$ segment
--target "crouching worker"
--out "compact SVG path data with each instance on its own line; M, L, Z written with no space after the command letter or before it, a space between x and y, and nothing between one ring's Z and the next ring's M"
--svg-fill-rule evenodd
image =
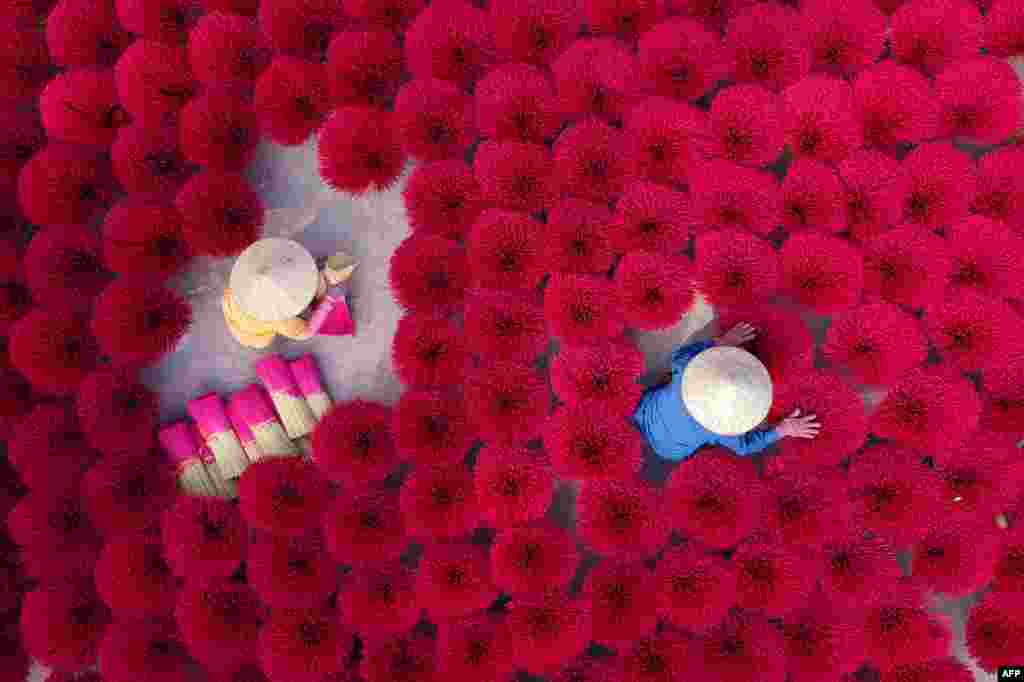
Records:
M755 356L740 347L754 338L756 332L751 325L740 323L719 337L682 346L673 352L671 374L666 376L661 384L645 391L632 418L657 456L672 461L684 460L704 445L719 445L730 449L740 455L754 455L785 437L815 438L821 429L815 415L800 416L799 409L771 429L758 429L771 409L773 393L771 379L766 368Z

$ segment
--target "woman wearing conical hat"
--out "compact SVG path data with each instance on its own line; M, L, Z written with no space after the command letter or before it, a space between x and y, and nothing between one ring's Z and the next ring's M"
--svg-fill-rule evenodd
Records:
M675 461L686 459L704 445L718 445L729 448L740 455L754 455L785 437L814 438L821 431L815 415L800 416L798 409L772 429L757 429L770 410L773 392L769 373L760 360L739 346L752 340L756 333L751 325L740 323L718 338L681 346L672 353L672 372L662 384L646 390L632 418L656 454L665 459Z
M294 340L305 340L317 335L342 335L354 333L354 326L345 301L348 280L357 264L342 251L329 258L321 271L309 251L296 241L269 237L255 242L238 257L232 269L228 286L222 296L222 308L228 328L239 343L250 348L267 348L278 334ZM308 321L302 316L310 312Z

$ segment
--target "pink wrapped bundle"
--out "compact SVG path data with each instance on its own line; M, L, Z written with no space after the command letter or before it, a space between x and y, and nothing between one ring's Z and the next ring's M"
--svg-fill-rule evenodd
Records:
M235 405L232 409L236 411L240 419L248 425L256 441L266 457L297 456L301 453L289 438L275 413L273 406L264 389L255 383L250 385L231 396L231 402Z
M323 384L321 375L315 360L312 355L308 354L290 362L289 366L294 379L315 417L318 422L331 407L332 401Z
M179 421L160 428L158 435L158 441L175 469L180 487L186 494L198 496L217 496L219 492L208 475L202 459L202 444L196 436L192 425L186 421Z
M340 336L353 335L355 331L355 323L351 316L344 293L344 285L330 288L314 310L310 318L309 327L315 334L326 336Z
M204 464L205 469L217 496L232 499L237 497L237 484L236 479L229 479L225 478L215 458L214 454L205 441L205 437L202 431L195 422L188 422L193 432L193 437L200 445L200 456Z
M268 392L289 438L298 439L311 433L316 426L316 419L299 388L287 362L276 354L271 354L258 361L253 368Z
M252 430L240 414L238 402L231 398L227 401L227 411L229 419L234 430L238 437L247 456L251 462L256 462L263 458L265 455Z
M219 395L212 392L190 401L187 405L188 412L198 427L206 444L213 453L220 472L225 479L238 478L248 466L249 461L241 444L230 423L223 401Z

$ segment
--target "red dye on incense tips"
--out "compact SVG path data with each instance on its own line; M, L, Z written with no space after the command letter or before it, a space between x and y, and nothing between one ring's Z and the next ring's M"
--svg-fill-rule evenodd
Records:
M207 472L201 454L201 446L192 425L184 420L160 428L157 434L158 441L176 472L180 486L185 493L192 495L212 496L219 493Z
M301 391L293 376L288 364L282 357L276 354L271 354L254 363L254 370L268 392L290 439L296 439L311 433L316 425L316 419L305 400Z
M188 412L203 434L205 442L213 452L222 474L227 478L237 478L245 470L249 463L241 444L231 426L223 400L217 393L209 393L201 397L190 400L187 406Z
M288 437L274 410L272 402L264 389L256 384L252 384L229 397L238 418L246 422L253 433L265 456L292 456L300 454L297 448Z
M332 406L332 401L323 383L322 376L315 359L310 353L290 362L289 367L293 377L298 387L318 422Z

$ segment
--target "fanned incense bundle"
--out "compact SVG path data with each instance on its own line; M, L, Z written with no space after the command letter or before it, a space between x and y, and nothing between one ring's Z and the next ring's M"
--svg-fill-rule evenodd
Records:
M237 415L247 423L263 452L265 457L297 456L301 453L289 438L275 413L273 406L264 389L256 384L251 384L233 395L230 400L236 404Z
M265 453L260 445L257 441L251 429L239 412L237 401L229 398L227 405L227 411L229 419L234 430L238 437L247 456L251 462L256 462L265 457Z
M180 421L161 428L158 433L158 441L174 466L181 489L189 495L202 496L215 496L219 494L208 474L202 460L201 443L197 438L191 424L185 421Z
M311 433L316 425L316 419L298 386L287 363L278 354L272 354L263 358L255 364L254 369L267 390L290 439L298 439Z
M206 443L202 431L195 422L188 422L193 432L193 437L199 444L201 458L208 476L218 497L232 499L237 497L237 482L233 479L226 479L223 475L213 453Z
M197 425L208 447L213 453L221 474L226 479L238 478L250 463L237 436L231 426L223 401L219 395L212 392L188 402L187 410Z
M289 366L293 377L317 421L323 418L324 414L332 407L332 400L323 385L321 375L315 360L310 353L290 362Z

